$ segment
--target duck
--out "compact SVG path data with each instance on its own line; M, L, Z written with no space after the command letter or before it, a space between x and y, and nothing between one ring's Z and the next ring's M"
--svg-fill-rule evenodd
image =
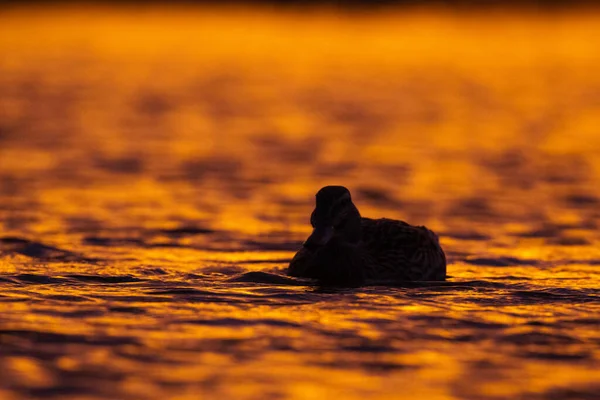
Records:
M375 219L362 217L352 198L349 190L343 186L325 186L316 193L316 204L310 218L313 231L292 259L287 270L288 276L315 279L324 285L339 286L360 286L370 281L444 281L446 277L446 257L436 234L424 226L413 226L403 221L385 218Z

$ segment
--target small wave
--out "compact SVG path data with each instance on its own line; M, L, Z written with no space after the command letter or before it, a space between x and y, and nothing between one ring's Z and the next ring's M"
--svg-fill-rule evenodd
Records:
M114 345L115 346L131 344L138 344L137 340L134 338L126 336L118 336L114 335L105 337L97 335L91 336L76 334L70 334L54 332L29 330L18 330L2 329L0 332L0 338L3 336L12 336L33 341L37 343L53 343L76 344Z
M42 260L47 262L58 261L83 262L94 262L99 260L86 257L78 253L73 252L26 239L15 237L4 237L0 239L0 251L8 253L19 254L32 258Z
M527 351L523 353L523 357L552 361L577 361L589 359L591 354L583 352L571 354L572 353L564 353L548 351L549 352L539 351Z
M28 301L30 298L30 296L20 295L16 295L10 294L12 295L6 295L0 294L0 302L3 303L8 303L19 302Z
M265 264L288 264L291 260L291 258L286 258L264 259L250 259L238 261L233 261L229 262L229 263L233 263L237 265L242 265ZM223 263L228 263L228 262L227 261L223 261Z
M143 279L134 277L130 275L92 275L74 274L64 275L71 279L82 282L91 283L104 283L109 284L120 283L124 283L141 282L145 280Z
M503 342L508 342L516 344L526 344L549 345L560 345L577 344L581 343L581 340L571 336L538 332L528 332L524 333L505 334L497 339Z
M465 262L469 264L486 266L507 267L511 266L528 265L538 265L540 261L532 259L521 259L514 257L504 256L499 257L491 258L484 257L476 258L467 258L463 260Z
M47 295L43 296L44 299L49 300L53 300L71 302L84 302L92 300L88 297L76 295L53 294L52 294L51 295Z
M148 313L146 312L148 311L140 307L124 306L112 306L107 309L111 312L119 313L134 314L139 315Z
M469 329L473 328L478 329L490 329L490 330L506 328L509 325L496 322L491 322L473 319L473 320L455 318L442 316L422 315L413 315L408 317L409 320L427 323L428 325L432 325L455 329L465 328Z
M107 314L104 309L83 309L69 310L47 309L37 311L37 313L40 314L62 318L70 318L77 319L97 317L105 317Z
M254 271L250 272L247 272L237 276L229 279L228 281L231 282L257 283L268 284L303 286L308 284L312 281L295 278L276 274L258 271Z
M142 267L137 269L137 272L144 275L159 275L159 276L163 275L167 275L168 273L165 269L158 267Z
M215 233L217 231L210 229L201 227L193 226L184 226L179 228L167 229L162 229L157 231L157 233L165 235L176 238L179 238L183 236L206 235Z
M244 268L237 266L238 262L231 262L232 265L221 266L221 265L217 266L213 266L203 267L200 274L193 274L195 273L186 274L186 278L196 279L202 278L207 274L216 274L225 275L229 276L243 273Z
M546 240L546 243L553 245L564 246L584 246L592 244L589 240L582 237L556 237L554 238L550 238Z
M248 326L263 325L277 327L290 327L299 328L303 326L297 323L283 320L269 319L248 319L250 320L233 318L219 318L215 319L189 319L170 321L176 323L192 324L197 325L220 326L236 327L241 326Z
M0 283L17 283L16 281L8 277L4 277L0 276Z
M83 244L87 245L103 247L109 247L132 246L147 246L143 240L135 238L113 238L107 237L89 236L84 238L83 239Z
M592 400L597 400L600 392L600 386L599 384L585 386L577 385L572 385L567 388L553 388L542 393L531 393L518 398L518 400Z
M54 284L65 283L69 281L67 279L48 276L47 275L33 274L26 273L24 274L15 275L14 279L18 281L23 283L44 284Z
M215 293L210 291L197 289L190 287L173 287L175 288L161 289L154 289L147 292L148 293L158 295L214 295Z
M535 290L516 290L511 292L512 296L520 298L521 303L523 300L536 301L546 301L569 302L583 303L599 301L600 297L597 293L584 290L560 288L545 288L547 289Z

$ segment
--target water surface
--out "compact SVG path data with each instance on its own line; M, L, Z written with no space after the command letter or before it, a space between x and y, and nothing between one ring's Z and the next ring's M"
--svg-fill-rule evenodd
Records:
M368 16L195 9L140 11L101 9L5 10L0 17L0 276L0 398L173 399L220 398L250 399L397 398L456 399L593 399L600 390L600 256L598 226L600 219L600 52L600 18L595 12L544 15L525 13L462 15L445 12L385 12ZM448 282L375 285L352 289L330 289L285 276L285 267L308 233L314 193L325 184L346 184L364 216L397 218L430 227L439 234L449 262Z

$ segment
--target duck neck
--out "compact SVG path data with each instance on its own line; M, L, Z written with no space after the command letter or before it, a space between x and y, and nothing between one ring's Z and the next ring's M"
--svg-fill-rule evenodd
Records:
M341 242L349 244L358 244L362 238L362 218L358 210L354 204L352 204L341 224L335 227L335 231L334 238Z

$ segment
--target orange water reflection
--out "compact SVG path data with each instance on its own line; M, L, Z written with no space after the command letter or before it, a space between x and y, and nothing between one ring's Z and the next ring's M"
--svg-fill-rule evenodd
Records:
M0 14L0 292L0 397L113 398L409 398L593 398L600 378L599 282L600 124L600 16L597 12L456 14L446 11L388 11L368 15L205 9L98 9L7 9ZM398 218L439 231L449 262L449 285L392 288L372 287L332 294L279 276L300 241L307 235L313 193L330 182L349 186L363 215Z

